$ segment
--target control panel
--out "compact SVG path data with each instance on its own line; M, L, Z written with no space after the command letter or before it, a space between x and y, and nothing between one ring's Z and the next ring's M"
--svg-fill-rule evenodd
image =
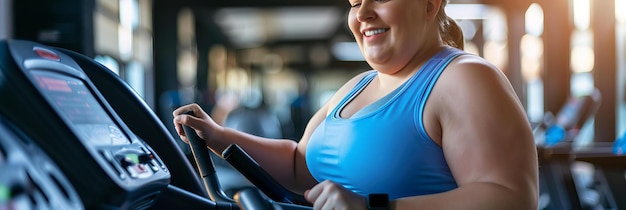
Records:
M0 97L7 101L0 104L0 113L5 113L7 117L25 132L33 135L33 141L42 147L67 175L76 188L86 208L127 208L134 209L147 207L153 204L158 196L169 184L171 175L168 169L153 149L133 133L112 108L86 75L81 67L72 58L53 48L32 42L19 40L0 41Z

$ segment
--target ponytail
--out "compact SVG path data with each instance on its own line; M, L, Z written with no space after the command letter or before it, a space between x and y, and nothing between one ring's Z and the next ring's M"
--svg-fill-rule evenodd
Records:
M440 31L442 38L444 43L450 46L463 50L464 48L464 38L463 33L461 28L456 22L456 21L448 16L446 16L447 24L445 24L442 31Z
M450 46L463 50L464 48L464 38L463 33L461 28L454 19L448 16L445 12L445 7L448 1L449 0L442 0L442 3L440 7L439 11L437 15L437 20L439 23L439 31L442 38L443 43Z

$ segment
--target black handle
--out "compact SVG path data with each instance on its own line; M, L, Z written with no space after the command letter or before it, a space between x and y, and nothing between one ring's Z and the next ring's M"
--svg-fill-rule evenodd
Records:
M254 210L259 209L264 210L275 209L271 201L265 199L258 189L249 187L247 187L240 191L235 194L234 197L235 201L239 207L243 210Z
M199 172L202 178L216 173L212 160L212 159L204 141L196 134L195 130L188 126L183 125L183 129L186 135L193 155L198 167Z
M195 130L188 126L182 125L183 129L187 137L189 145L191 149L192 154L196 163L197 168L200 174L206 190L210 198L214 201L233 202L235 202L225 194L221 189L214 165L211 157L210 152L207 147L204 140L199 137L196 133ZM194 116L192 112L187 112L188 115Z
M256 161L249 156L242 148L235 144L232 144L226 148L223 153L223 157L235 168L264 193L273 200L288 203L293 203L290 198L288 192L290 192L281 185L263 169L259 165Z

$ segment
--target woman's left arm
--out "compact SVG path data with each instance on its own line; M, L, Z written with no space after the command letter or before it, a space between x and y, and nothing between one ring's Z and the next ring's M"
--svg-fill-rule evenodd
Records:
M393 209L412 209L424 207L431 209L537 209L538 191L538 166L535 142L524 110L510 84L503 73L480 58L473 56L460 56L444 72L434 88L426 108L433 107L441 128L440 140L446 159L459 188L447 192L431 195L402 198L392 202Z

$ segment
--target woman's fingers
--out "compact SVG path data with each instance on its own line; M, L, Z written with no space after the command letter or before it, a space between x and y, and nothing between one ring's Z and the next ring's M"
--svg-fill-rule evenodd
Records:
M190 104L188 104L180 107L174 110L172 113L174 117L178 116L185 113L190 112L190 111L194 113L194 114L198 112L197 111L201 110L200 106L198 104L194 103Z
M174 117L173 122L177 133L180 137L183 142L188 143L187 135L182 127L183 126L190 126L193 130L198 131L202 124L202 119L195 116L203 116L204 114L203 110L198 105L194 103L194 104L185 105L178 108L173 111L173 115ZM186 114L191 112L195 114L192 115Z
M312 203L315 210L336 209L366 209L366 199L356 194L333 182L327 180L315 185L312 189L305 191L305 198L311 203Z

